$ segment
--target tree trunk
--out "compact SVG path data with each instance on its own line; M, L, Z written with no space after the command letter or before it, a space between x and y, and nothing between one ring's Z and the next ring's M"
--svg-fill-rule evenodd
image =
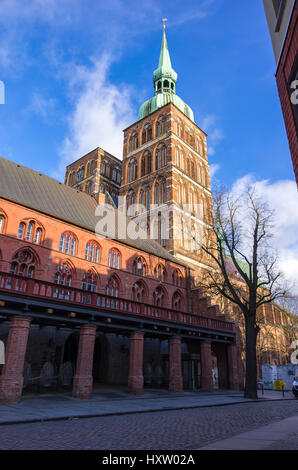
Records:
M250 318L246 320L246 371L245 390L244 394L245 398L252 398L254 399L258 398L257 391L257 367L256 344L258 330L256 325L254 319Z

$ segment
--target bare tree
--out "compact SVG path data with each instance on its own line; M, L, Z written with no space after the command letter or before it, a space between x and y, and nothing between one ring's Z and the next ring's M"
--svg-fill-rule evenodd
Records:
M282 274L278 269L277 256L270 244L273 234L273 226L274 214L261 199L257 197L255 189L250 187L240 194L229 192L214 192L214 217L211 223L206 227L201 248L209 260L213 262L214 269L206 270L201 283L203 290L214 296L222 296L232 303L237 305L244 318L245 328L246 377L245 384L245 398L257 398L257 356L256 352L257 338L260 328L258 322L258 312L262 306L283 297L286 292L283 282Z

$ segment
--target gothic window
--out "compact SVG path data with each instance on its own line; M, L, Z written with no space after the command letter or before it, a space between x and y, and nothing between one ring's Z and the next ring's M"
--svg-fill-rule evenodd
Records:
M175 310L180 311L182 306L182 298L181 294L177 291L178 292L175 292L172 298L172 309Z
M136 258L133 264L133 274L135 274L141 276L146 276L147 268L144 258L140 257Z
M150 124L148 123L144 126L142 134L142 144L144 144L152 140L152 128Z
M157 122L156 125L156 137L158 137L162 135L166 132L166 120L162 115Z
M6 222L7 218L5 214L0 212L0 233L4 233L5 231Z
M163 204L167 202L167 193L166 184L166 180L164 180L166 179L162 180L161 185L161 203Z
M164 282L166 279L166 275L165 268L160 264L159 264L155 267L154 272L154 278L159 281L162 282Z
M160 307L164 306L165 296L165 294L163 288L160 286L158 286L155 290L153 294L153 304L156 306L160 306Z
M109 251L108 260L108 266L114 268L120 269L121 267L121 257L120 253L116 248L115 250L114 248Z
M163 146L161 152L161 167L165 167L167 164L167 150L166 146Z
M19 238L23 238L24 237L25 225L24 223L20 223L19 225L17 237Z
M155 160L155 170L158 170L160 167L160 150L159 147L156 151Z
M140 302L144 302L145 297L146 295L146 291L147 291L145 283L143 281L139 281L135 283L132 289L132 299L135 301Z
M151 194L150 187L146 187L145 192L145 206L147 211L151 210L150 209L151 198Z
M88 270L83 276L82 283L82 290L83 290L91 292L97 292L97 282L98 284L97 276L92 270Z
M131 137L129 143L129 150L130 152L138 148L139 144L138 143L138 134L135 132L134 132Z
M131 182L137 179L138 175L138 172L137 163L136 159L133 159L129 162L128 167L128 182Z
M183 283L183 278L181 273L179 269L175 269L173 273L172 278L173 284L177 286L182 287Z
M131 217L135 216L136 208L136 199L135 192L132 190L130 190L127 195L126 198L126 211L127 215Z
M86 245L85 255L85 259L89 261L97 263L99 262L100 250L100 246L94 241L89 241Z
M26 250L22 250L15 254L12 260L10 271L11 274L17 274L21 276L33 278L35 269L35 266L36 262L35 257L31 251L24 249Z
M85 166L83 165L84 166L80 167L77 173L77 178L76 182L78 182L84 179L85 170Z
M70 232L65 232L61 235L60 240L59 251L67 254L71 254L73 257L76 253L77 241L74 235Z
M159 205L160 201L159 200L159 185L157 182L155 185L155 192L154 190L155 198L155 204L158 205Z
M35 232L34 241L35 244L39 244L41 242L41 238L42 232L41 228L37 228Z
M105 289L105 294L109 296L115 297L117 298L119 294L119 283L116 277L114 276L113 276L107 281Z
M140 213L144 212L144 205L145 207L144 201L145 203L144 198L144 191L145 190L141 189L139 197L139 211Z
M58 265L54 279L54 283L60 285L70 287L72 282L72 273L70 268L67 263L60 263L62 264Z

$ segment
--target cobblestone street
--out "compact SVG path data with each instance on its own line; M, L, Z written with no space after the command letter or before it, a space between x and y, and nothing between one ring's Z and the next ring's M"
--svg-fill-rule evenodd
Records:
M211 443L285 419L298 414L298 401L292 400L249 403L217 407L138 414L37 423L0 426L0 449L74 449L133 450L141 449L146 450L188 450L197 449ZM275 445L285 449L298 449L297 436L291 436L290 445L293 447L287 447L287 442L280 442Z

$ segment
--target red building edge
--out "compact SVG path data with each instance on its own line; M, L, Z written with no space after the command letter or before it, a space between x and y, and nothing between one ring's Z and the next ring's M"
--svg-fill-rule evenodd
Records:
M298 186L298 104L291 101L297 100L297 91L298 86L292 83L298 79L298 5L296 0L292 14L280 59L278 65L276 76L277 86L281 104L285 124L296 180Z

